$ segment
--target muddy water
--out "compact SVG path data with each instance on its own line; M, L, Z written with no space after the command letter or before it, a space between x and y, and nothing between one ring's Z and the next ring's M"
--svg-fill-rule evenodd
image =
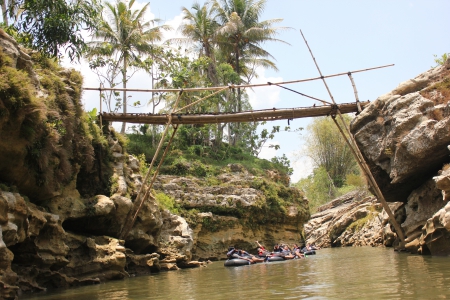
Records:
M57 291L34 295L24 295L19 299L65 299L69 300L170 299L337 299L443 299L450 298L450 257L427 257L395 252L391 249L363 247L361 248L342 248L324 249L317 251L317 255L308 257L306 259L227 268L223 266L223 262L216 262L205 268L175 271L111 282L104 284Z

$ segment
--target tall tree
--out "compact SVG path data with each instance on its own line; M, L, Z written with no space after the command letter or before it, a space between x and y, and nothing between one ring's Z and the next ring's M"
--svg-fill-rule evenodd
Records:
M154 26L156 20L145 21L146 14L149 4L148 2L141 10L134 10L133 7L135 0L128 1L118 0L113 4L106 2L106 18L101 21L99 29L93 36L100 40L92 42L91 55L109 56L118 55L117 62L121 66L122 80L123 88L126 89L128 80L127 73L128 67L135 66L141 62L141 55L151 54L152 48L152 42L159 41L162 39L162 29L168 29L168 26ZM123 113L127 113L127 94L124 89L122 102ZM126 123L124 122L121 129L121 133L125 132Z
M46 55L54 57L61 56L63 52L67 53L71 60L80 59L87 46L81 32L82 30L95 31L101 10L101 6L98 0L81 0L77 1L55 0L50 1L46 0L0 0L4 21L7 25L8 18L15 20L14 26L20 42L24 43L28 47L35 49Z
M355 159L350 149L334 123L330 118L323 117L314 119L312 123L307 128L309 133L305 139L306 145L305 154L312 159L316 168L323 167L336 187L341 187L345 182L346 176L358 169ZM344 120L349 123L351 118L345 115Z
M246 57L246 62L252 62L254 66L260 65L268 67L276 68L274 63L270 59L274 58L271 54L262 48L262 44L269 41L275 41L287 43L274 37L280 32L278 31L288 28L282 27L277 28L272 26L282 21L282 19L274 19L263 21L259 20L266 4L266 0L213 0L213 9L216 13L221 25L218 31L219 36L218 40L220 49L228 55L228 59L233 65L236 72L240 75L248 76L250 73L248 68L242 68L241 58ZM241 92L238 88L238 98L237 109L240 113L242 109L241 98L240 96ZM259 63L254 59L264 59Z
M173 40L179 43L184 43L193 44L199 48L199 55L210 58L210 62L208 68L208 77L213 85L219 85L216 70L216 62L214 54L215 35L219 25L214 18L210 9L207 4L200 6L197 2L192 5L192 11L184 7L182 8L183 18L186 22L181 25L178 30L183 34L184 38L176 39Z

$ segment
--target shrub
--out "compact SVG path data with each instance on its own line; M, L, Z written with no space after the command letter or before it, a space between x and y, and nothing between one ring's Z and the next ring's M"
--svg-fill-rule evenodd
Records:
M170 212L174 214L178 214L179 212L179 207L171 196L167 195L162 192L158 192L157 194L156 192L155 198L157 202L161 208L169 210Z

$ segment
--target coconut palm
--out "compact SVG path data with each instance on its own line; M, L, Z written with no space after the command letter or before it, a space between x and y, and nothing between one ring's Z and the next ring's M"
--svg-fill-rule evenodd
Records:
M199 56L205 56L211 59L208 68L208 77L214 85L218 85L216 70L216 62L214 54L215 36L216 32L220 25L216 21L209 6L205 4L201 7L199 3L195 2L192 6L192 11L182 6L183 19L185 22L181 24L178 30L184 37L171 39L169 42L174 42L178 44L191 45L198 49Z
M133 7L135 0L126 1L122 0L117 0L115 4L105 2L107 18L101 21L99 29L93 36L99 40L91 43L91 56L112 56L117 55L117 64L121 66L123 88L126 89L127 83L127 68L141 62L140 55L150 54L152 50L152 43L156 41L161 41L162 37L162 29L170 29L166 26L154 26L157 20L146 21L145 17L149 4L148 2L141 10L134 10ZM122 103L123 107L123 113L127 113L127 101L126 90L124 90ZM121 133L125 133L125 121L122 125Z
M287 43L274 37L281 31L287 27L273 27L274 24L282 21L282 19L274 19L263 21L259 20L265 6L266 0L213 0L212 5L214 11L216 12L222 26L218 30L219 35L218 40L220 50L228 56L227 60L234 66L236 72L241 75L251 78L256 66L268 67L276 69L275 64L269 59L273 59L272 55L261 47L263 43L269 41L275 41ZM241 111L242 107L240 99L240 89L238 89L238 111Z

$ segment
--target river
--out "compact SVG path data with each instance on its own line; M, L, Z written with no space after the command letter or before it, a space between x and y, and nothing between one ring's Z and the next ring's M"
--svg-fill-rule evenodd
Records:
M19 299L60 300L129 300L152 299L181 299L185 300L198 299L350 299L450 299L450 258L423 256L394 252L392 248L350 247L317 250L317 255L307 257L306 259L266 263L240 267L224 267L222 262L215 262L203 268L167 272L95 285L31 295L23 295Z

